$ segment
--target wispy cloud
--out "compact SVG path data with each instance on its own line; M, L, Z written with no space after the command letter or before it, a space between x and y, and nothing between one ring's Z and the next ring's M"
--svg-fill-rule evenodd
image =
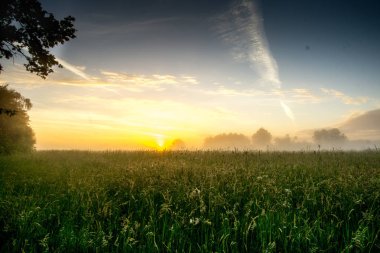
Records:
M15 84L26 84L31 88L49 84L70 86L79 87L83 87L120 88L127 91L139 93L146 91L163 91L170 87L191 87L200 83L196 77L191 75L153 74L136 74L112 71L102 70L97 74L90 74L86 72L86 66L76 66L60 58L57 58L64 68L62 69L56 69L54 73L48 76L48 78L43 83L40 78L24 70L23 66L19 64L15 64L8 68L11 70L7 76L7 81ZM0 78L0 82L2 80L3 74Z
M281 107L282 107L286 115L287 115L294 123L295 119L294 115L292 111L287 104L286 104L282 101L280 100Z
M177 83L176 77L172 75L159 75L157 74L149 76L143 75L132 74L116 72L106 71L101 71L102 78L104 79L106 83L115 84L119 86L123 86L131 91L140 92L146 89L153 89L159 91L165 89L164 85L176 85Z
M321 102L322 98L316 94L313 93L313 91L303 88L298 88L286 90L284 89L279 89L263 90L251 88L252 89L236 89L228 87L222 85L218 85L217 89L208 89L199 90L204 94L220 96L239 97L251 97L256 99L265 100L281 100L284 105L286 100L288 102L300 104L309 104L311 103L316 104Z
M258 73L264 86L268 86L275 89L280 93L282 93L280 89L282 83L279 76L278 66L276 61L271 52L268 44L263 26L263 19L254 0L243 0L241 1L235 1L235 3L228 14L221 18L222 20L220 27L220 35L225 41L233 46L233 50L234 59L238 61L246 61L250 63L250 67ZM281 99L280 103L284 112L294 123L295 117L289 106ZM302 90L298 90L299 96L308 96Z
M75 66L67 62L60 58L57 58L58 62L66 69L76 75L86 80L91 80L91 77L84 72L85 68L86 67L81 67Z
M277 63L272 55L268 45L263 27L263 20L254 1L243 0L235 3L228 14L222 17L222 21L219 27L220 36L228 43L230 43L233 47L232 51L235 60L240 61L248 61L252 69L256 70L262 80L267 84L277 88L281 88L281 82L279 76Z
M297 100L308 103L318 103L321 101L321 97L317 96L319 95L313 94L310 90L303 88L295 88L297 89L292 89L293 95Z
M200 83L199 82L194 76L181 76L182 82L187 84L191 84L195 85Z
M338 99L344 103L344 104L351 105L359 105L367 103L369 99L368 97L354 97L356 98L347 95L340 91L333 89L321 88L321 91Z
M152 89L158 91L165 90L169 86L185 86L198 84L196 77L190 76L181 76L165 74L141 75L143 74L131 74L119 72L101 71L101 79L104 79L106 83L122 86L126 86L132 89L137 92L142 91L145 89Z

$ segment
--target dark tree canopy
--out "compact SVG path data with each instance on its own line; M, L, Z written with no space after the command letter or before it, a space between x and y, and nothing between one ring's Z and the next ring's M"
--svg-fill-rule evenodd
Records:
M272 136L270 132L263 128L260 128L252 137L252 141L253 145L259 147L263 147L270 144L271 140L272 140Z
M62 67L55 58L49 51L50 48L63 43L75 37L74 18L70 16L66 17L62 20L56 20L52 14L42 9L41 4L36 0L0 0L0 59L4 58L9 59L19 55L25 58L27 62L25 65L27 71L34 73L45 79L49 73L53 72L52 67L56 65ZM4 69L0 63L0 65L0 72Z
M29 99L25 98L19 93L12 89L9 89L7 85L0 85L0 108L10 108L17 113L12 116L6 113L0 113L0 153L26 152L30 151L34 149L35 139L34 134L29 124L29 118L27 112L27 110L31 109L32 105Z

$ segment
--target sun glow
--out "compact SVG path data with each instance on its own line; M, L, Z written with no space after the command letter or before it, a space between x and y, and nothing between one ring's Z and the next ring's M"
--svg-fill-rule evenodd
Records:
M165 150L167 147L165 139L165 136L161 135L162 134L157 134L156 137L156 150L161 151Z
M152 137L141 142L145 148L148 148L149 150L162 151L166 150L166 149L170 148L170 143L171 143L168 138L168 136L161 134L155 134L151 136Z

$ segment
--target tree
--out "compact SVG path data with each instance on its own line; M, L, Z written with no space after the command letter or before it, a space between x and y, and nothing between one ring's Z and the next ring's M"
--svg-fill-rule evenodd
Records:
M345 134L341 133L339 129L335 128L327 130L325 129L320 130L316 130L313 135L313 137L314 141L318 144L329 144L327 145L341 144L347 140L347 136L346 138Z
M186 147L185 142L181 139L175 139L171 144L169 148L171 150L184 150Z
M287 134L283 137L278 137L274 138L274 147L277 149L281 150L292 151L301 150L309 147L310 145L311 144L305 141L300 140L299 141L297 136L292 137L288 134Z
M36 0L1 0L0 5L0 59L4 58L7 59L14 58L15 55L19 55L25 58L28 63L24 64L27 71L34 73L43 78L47 78L48 74L53 72L52 66L62 67L55 58L48 50L75 37L75 29L73 23L75 19L69 15L62 20L56 20L52 14L42 9L41 4ZM0 72L4 69L0 63Z
M252 138L252 142L254 146L260 147L264 147L270 144L270 143L272 139L272 135L266 129L262 128L261 128L254 134L253 134Z
M209 137L204 140L204 146L205 148L216 149L229 149L240 148L245 149L249 147L250 143L249 138L242 134L232 133L227 134L223 133L225 134L220 134L213 137Z
M0 108L13 108L17 113L11 117L7 113L0 114L0 153L28 152L34 150L35 139L34 134L29 124L29 118L27 112L27 110L31 109L32 105L31 101L29 99L25 98L19 93L12 89L9 89L7 85L0 85Z

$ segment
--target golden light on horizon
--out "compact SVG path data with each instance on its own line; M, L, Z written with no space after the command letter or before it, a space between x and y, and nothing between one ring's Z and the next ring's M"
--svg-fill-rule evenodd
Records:
M157 140L157 144L159 147L163 147L164 145L164 138L163 140L162 135L160 135L160 137L159 135L157 139L156 142Z
M162 151L168 148L168 143L164 135L160 134L157 134L156 137L156 145L155 149L158 151Z
M171 143L171 139L167 136L162 134L155 134L148 138L140 139L140 144L144 146L146 148L150 150L161 151L163 151L169 148Z

